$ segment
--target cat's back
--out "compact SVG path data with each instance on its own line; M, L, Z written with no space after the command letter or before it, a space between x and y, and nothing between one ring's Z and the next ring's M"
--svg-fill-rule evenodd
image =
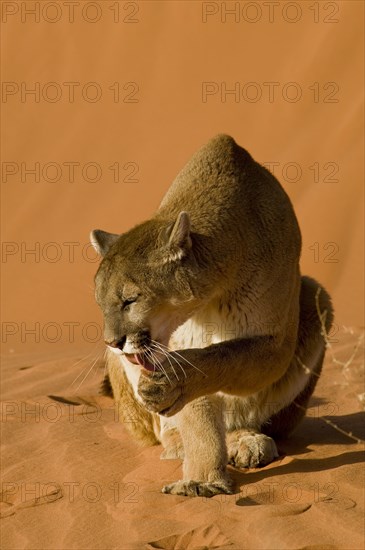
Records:
M227 135L221 134L216 136L194 154L189 161L179 173L168 190L160 205L160 212L166 209L178 211L182 207L189 211L198 209L202 211L224 202L237 193L248 164L254 161L247 151L237 145L233 138Z
M193 227L204 232L227 230L232 232L232 222L239 233L246 232L255 227L270 233L274 227L280 234L280 227L286 231L290 226L295 233L299 232L294 212L288 196L276 178L267 170L253 159L249 152L237 144L233 138L224 134L218 134L194 154L175 179L162 201L157 215L163 217L176 217L181 210L188 211Z

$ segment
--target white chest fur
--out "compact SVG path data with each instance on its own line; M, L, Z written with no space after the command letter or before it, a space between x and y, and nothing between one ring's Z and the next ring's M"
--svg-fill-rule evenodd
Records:
M211 305L207 307L185 323L175 331L170 343L171 347L176 349L201 348L220 342L245 336L247 332L246 319L237 304L233 304L229 306L223 305L219 310L217 305Z

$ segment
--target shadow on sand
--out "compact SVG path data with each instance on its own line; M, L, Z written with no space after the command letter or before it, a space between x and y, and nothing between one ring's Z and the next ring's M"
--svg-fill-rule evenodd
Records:
M311 458L295 459L285 464L278 460L276 468L274 463L268 468L252 471L247 470L243 472L237 469L229 469L237 487L243 484L259 482L272 475L278 476L282 475L330 470L345 465L364 462L364 445L355 441L328 424L320 417L306 417L289 439L276 441L282 459L283 455L298 456L312 451L308 446L317 445L346 445L346 451L339 453L337 448L334 456L327 456L323 458ZM346 432L361 440L365 440L365 415L362 411L346 415L326 416L325 418Z

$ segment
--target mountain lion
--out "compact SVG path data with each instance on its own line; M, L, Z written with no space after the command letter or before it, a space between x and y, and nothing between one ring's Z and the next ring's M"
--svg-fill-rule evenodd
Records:
M103 258L95 278L96 299L104 314L104 336L108 349L108 377L122 419L138 438L149 444L161 442L164 448L162 458L183 458L183 479L165 486L162 492L192 496L212 496L219 493L233 493L233 485L227 469L228 462L239 468L256 467L267 464L279 456L274 438L288 436L302 418L321 371L326 346L325 335L331 328L333 312L329 295L316 281L300 274L301 235L290 200L277 179L229 136L218 135L196 153L175 179L154 216L121 235L96 230L91 233L91 241Z

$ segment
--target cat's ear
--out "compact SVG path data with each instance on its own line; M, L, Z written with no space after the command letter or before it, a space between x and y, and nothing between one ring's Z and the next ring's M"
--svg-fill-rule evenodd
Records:
M120 236L120 235L110 233L97 229L90 232L90 239L91 243L95 249L101 256L105 256L111 247L116 241Z
M180 212L175 221L167 230L167 252L168 256L165 260L172 261L180 259L188 253L192 246L192 243L190 233L191 229L189 216L187 212Z

